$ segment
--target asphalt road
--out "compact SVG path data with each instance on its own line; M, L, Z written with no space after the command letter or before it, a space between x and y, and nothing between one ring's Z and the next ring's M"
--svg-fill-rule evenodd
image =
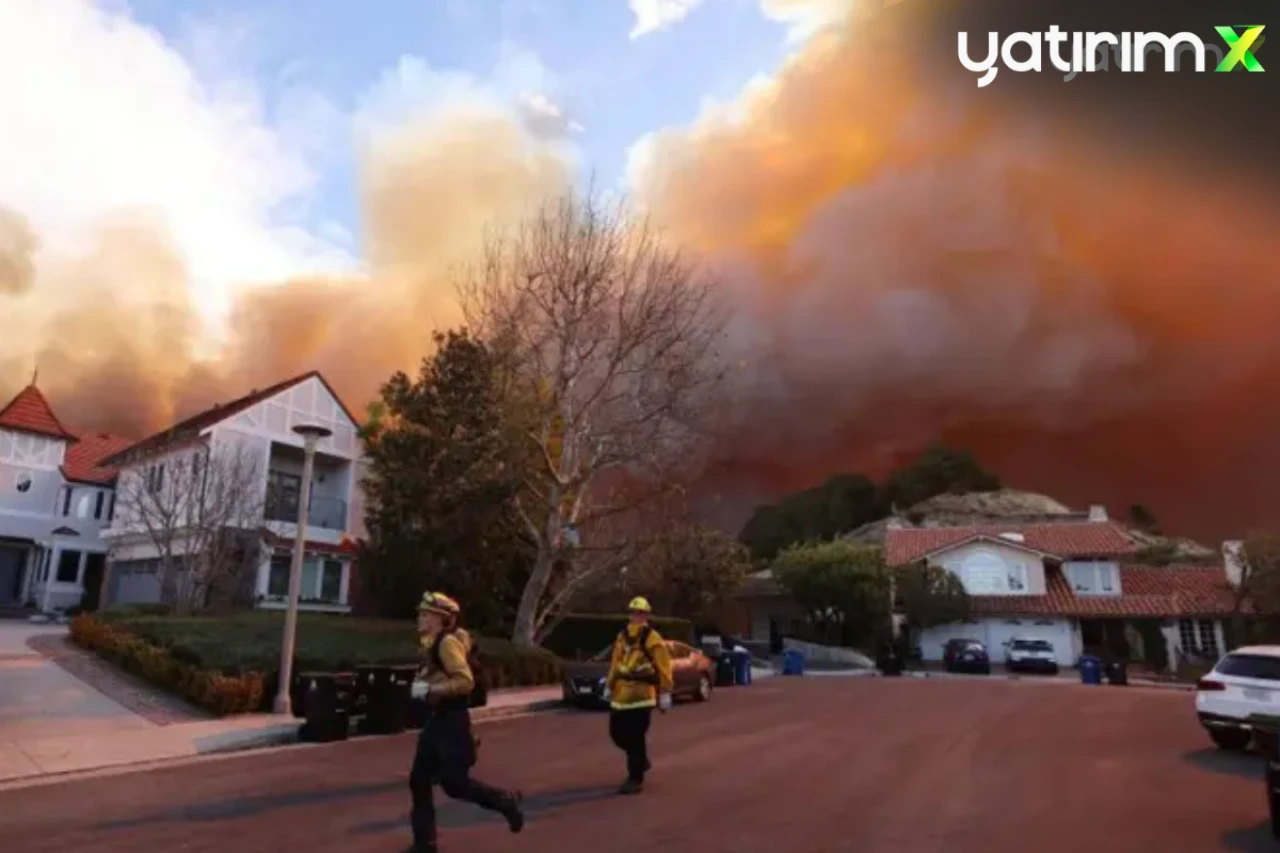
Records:
M520 837L472 807L441 801L444 851L558 853L568 850L757 853L1028 853L1203 853L1280 850L1268 833L1259 759L1213 751L1193 719L1190 694L1159 690L998 681L818 679L774 680L716 695L708 706L682 705L654 723L654 774L640 798L615 797L622 762L607 741L605 716L591 713L552 714L484 724L480 778L524 789L531 821ZM15 853L92 850L96 853L166 853L180 851L396 853L408 846L406 777L412 741L403 737L285 750L0 793L0 850Z

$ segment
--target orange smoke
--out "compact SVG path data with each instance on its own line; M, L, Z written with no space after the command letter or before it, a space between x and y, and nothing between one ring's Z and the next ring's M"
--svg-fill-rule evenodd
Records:
M1056 117L1002 104L988 91L960 96L925 82L898 48L901 33L853 17L815 36L772 82L750 89L733 110L650 140L640 197L670 232L719 267L738 311L731 332L732 356L742 361L734 431L709 477L738 520L751 503L850 469L878 475L905 456L939 439L969 445L1008 481L1077 504L1106 501L1114 512L1141 501L1178 532L1215 536L1273 524L1280 501L1280 334L1280 254L1272 247L1280 222L1274 199L1204 179L1193 163L1142 157ZM10 392L38 355L41 381L68 422L139 434L191 409L307 369L319 368L357 408L392 370L411 367L427 348L432 327L457 320L445 274L450 263L474 253L483 222L514 215L569 180L562 161L500 122L470 122L403 137L371 158L365 177L368 274L341 280L299 281L244 291L232 311L231 337L215 359L201 352L185 272L166 248L162 224L125 220L105 228L97 251L28 282L21 271L33 244L3 237L21 231L0 218L0 297L19 320L0 352Z

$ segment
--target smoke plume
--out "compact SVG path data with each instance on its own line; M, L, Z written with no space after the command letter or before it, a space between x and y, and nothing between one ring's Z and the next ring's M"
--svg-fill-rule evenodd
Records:
M635 157L639 199L672 234L718 268L737 314L731 334L737 423L705 481L721 498L726 522L738 522L752 503L851 469L877 475L935 440L967 445L1008 481L1074 503L1145 504L1176 531L1217 536L1266 525L1280 508L1280 334L1280 253L1273 247L1280 220L1275 197L1179 151L1120 144L1089 123L938 79L903 50L914 16L872 21L836 2L791 0L772 4L790 15L815 10L805 46L772 80L749 89L732 108L648 138ZM371 154L363 174L367 271L347 278L293 281L246 290L233 307L226 346L211 354L202 345L186 272L166 237L165 225L130 213L101 227L96 244L79 256L33 268L34 237L18 217L0 216L0 304L12 329L0 343L10 393L37 357L42 385L68 422L137 435L195 409L304 370L321 369L356 409L394 369L411 368L429 346L431 328L457 321L447 268L473 254L485 222L517 215L570 179L563 159L515 123L489 117L404 132Z

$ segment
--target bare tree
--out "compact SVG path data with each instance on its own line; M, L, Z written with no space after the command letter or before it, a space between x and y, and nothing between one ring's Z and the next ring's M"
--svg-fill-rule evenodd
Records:
M115 510L122 526L135 529L157 550L161 599L183 613L207 609L218 590L234 595L257 565L257 553L246 535L260 531L263 517L262 471L258 456L238 446L211 447L205 444L119 478Z
M517 510L537 553L518 608L512 639L518 643L534 645L584 584L623 567L641 545L643 522L635 516L646 501L677 477L702 438L695 427L724 375L717 350L726 319L716 300L713 282L647 223L631 216L624 204L608 204L593 193L584 198L568 195L547 203L513 231L490 233L482 262L461 277L459 288L468 324L505 354L511 394L521 403L522 432L532 459Z

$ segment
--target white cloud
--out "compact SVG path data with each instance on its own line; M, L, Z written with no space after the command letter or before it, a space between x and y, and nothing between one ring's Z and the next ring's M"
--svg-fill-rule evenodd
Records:
M769 19L788 25L788 43L797 44L807 40L832 24L845 20L854 8L855 0L759 0L762 14Z
M285 206L302 207L318 180L299 141L318 124L333 121L332 111L315 99L300 98L287 110L291 129L286 136L265 117L264 101L251 75L230 61L224 48L239 45L243 32L221 33L207 26L191 30L190 61L156 32L132 20L118 3L112 12L87 0L4 0L0 7L0 201L30 218L50 253L71 251L91 236L97 224L120 211L143 210L166 225L189 270L197 302L212 316L220 312L236 284L271 280L352 263L347 252L284 214Z
M704 0L629 0L629 6L635 17L635 23L629 37L634 40L646 35L668 28L682 21L704 2Z

